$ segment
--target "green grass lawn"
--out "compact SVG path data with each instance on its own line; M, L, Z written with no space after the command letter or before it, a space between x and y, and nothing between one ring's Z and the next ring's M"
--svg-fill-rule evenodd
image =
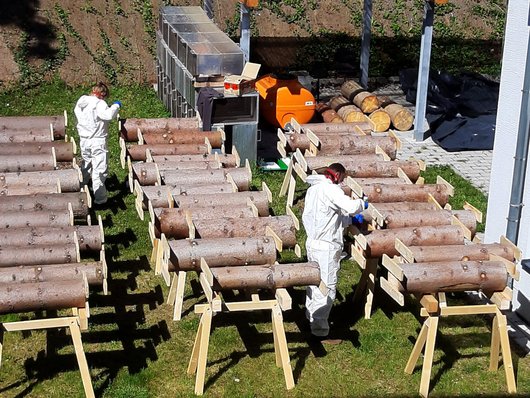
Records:
M403 371L421 325L418 303L410 298L402 309L380 290L376 291L373 317L367 320L362 317L363 308L352 304L353 293L360 276L359 267L351 261L344 261L340 273L337 299L331 315L334 331L345 340L341 345L326 348L327 353L310 346L307 340L307 322L304 315L304 289L291 289L294 308L283 315L296 387L286 392L282 370L275 365L270 314L266 312L222 314L214 316L208 356L205 392L206 396L274 397L412 397L418 395L421 373L421 360L412 376ZM126 188L127 175L119 164L117 125L113 122L109 144L111 154L110 175L108 180L111 208L97 212L104 220L107 259L109 266L109 296L93 291L89 299L91 310L88 331L83 333L83 342L97 397L149 397L194 396L194 378L185 374L199 319L193 312L193 305L204 301L204 297L197 293L197 279L194 275L186 287L183 319L177 323L172 320L172 307L165 303L168 289L154 272L149 260L151 249L146 221L140 221L134 209L134 197ZM70 340L64 331L47 331L5 334L0 381L0 397L83 397L82 385ZM480 396L494 397L507 395L503 367L494 372L488 371L492 320L485 315L441 319L431 378L431 397ZM60 82L53 82L36 90L0 93L0 115L49 115L68 110L70 119L69 134L76 136L72 109L78 97L89 89L68 87ZM111 88L110 102L119 98L123 103L121 117L161 117L169 115L149 87L132 86ZM428 168L425 177L429 183L439 173L455 186L454 208L460 208L465 199L485 212L486 198L449 168ZM530 396L530 359L521 356L512 344L519 396ZM283 176L282 172L263 172L255 170L253 184L257 188L265 180L275 194L279 191ZM305 186L301 182L297 185L295 210L300 216ZM276 214L284 213L285 199L275 198L272 207ZM294 253L286 250L282 255L282 261L296 261ZM22 314L8 319L30 319L34 314ZM304 237L301 231L298 239L303 244ZM450 299L462 301L461 294Z

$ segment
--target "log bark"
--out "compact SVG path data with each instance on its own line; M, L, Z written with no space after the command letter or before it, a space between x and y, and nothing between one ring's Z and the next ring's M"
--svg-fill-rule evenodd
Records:
M458 261L484 261L489 260L491 254L499 256L513 262L515 261L514 253L512 248L496 243L490 244L449 245L443 246L413 246L409 248L416 262Z
M453 215L461 221L471 232L473 237L475 235L477 222L473 212L466 210L450 211L452 210L437 210L439 211L425 210L402 211L396 210L388 210L383 212L385 219L386 228L402 228L420 226L428 226L451 225L453 221Z
M205 143L205 139L207 138L213 148L221 148L223 141L221 131L183 130L174 130L162 133L150 131L142 132L142 135L146 144L194 144L196 145Z
M369 135L372 130L371 124L365 121L359 122L348 122L337 124L339 123L312 123L302 124L301 127L304 131L308 129L314 133L318 135L318 133L325 133L344 132L357 133L362 132Z
M237 207L246 205L249 199L251 200L258 210L259 217L264 217L269 215L269 202L266 192L262 191L246 191L244 192L225 193L221 195L197 194L192 195L175 197L176 204L179 208L188 209L192 209L196 207L209 207L218 204Z
M195 220L193 223L196 229L197 234L202 238L240 237L254 237L266 235L266 227L269 226L279 237L282 240L284 247L294 247L296 243L295 227L291 216L270 216L268 217L258 217L250 220L237 218L225 218L214 220Z
M197 118L130 118L126 119L120 119L120 132L126 141L138 141L138 135L137 133L139 127L143 133L154 131L162 131L185 129L191 130L192 129L199 129L199 122Z
M64 115L53 115L51 116L22 116L0 117L0 136L9 131L19 132L23 134L30 130L41 130L49 132L53 131L53 135L54 139L64 139L66 132L66 123Z
M53 148L55 148L56 161L61 162L71 162L74 157L74 147L72 142L58 141L54 141L50 142L41 142L19 143L5 143L0 146L0 156L9 155L28 155L51 154Z
M341 87L341 94L349 100L359 108L365 113L371 113L381 106L377 97L377 96L367 91L361 86L356 82L351 80L343 83Z
M394 137L389 137L355 136L350 135L346 136L333 136L325 135L319 137L320 145L319 155L351 155L371 153L375 153L376 147L379 146L391 159L395 159L397 150L397 143Z
M51 152L48 154L25 154L24 156L20 155L0 155L0 172L4 173L17 172L40 171L50 171L56 169L56 162Z
M54 245L58 243L69 244L75 242L74 237L74 230L77 234L78 242L80 251L100 251L102 247L102 240L101 231L99 225L89 226L76 225L64 227L30 227L16 228L8 230L0 230L0 248L11 246L24 246L39 245L43 246L50 245Z
M333 163L341 163L347 170L354 167L358 163L368 162L383 161L383 154L368 154L356 155L353 157L350 155L335 155L309 156L305 157L306 162L308 166L309 170L318 170L327 167Z
M327 123L342 123L343 121L338 115L335 111L326 104L321 103L317 103L315 109L319 114L324 122Z
M30 186L36 185L41 186L45 185L52 186L57 186L57 180L60 183L61 191L66 192L74 192L80 190L80 177L78 169L62 169L64 170L42 171L35 171L19 173L0 173L0 187L7 188L11 187Z
M199 154L197 155L157 155L153 156L153 161L157 163L165 162L202 161L214 162L217 158L224 168L239 167L239 159L233 154Z
M407 246L424 246L447 245L464 245L464 235L462 229L457 226L439 226L435 227L429 226L421 227L416 227L374 230L365 236L367 244L366 253L366 257L381 257L384 253L391 257L399 254L395 247L395 239L398 238Z
M358 122L366 122L366 115L356 106L352 104L350 105L344 106L339 109L337 113L345 123ZM370 124L369 131L370 132L372 131L372 127Z
M443 262L411 263L400 264L404 272L406 279L404 287L407 292L419 294L443 292L460 292L472 290L477 291L485 291L490 292L503 291L507 285L508 275L504 263L497 261L445 261Z
M86 276L88 284L92 286L98 286L102 285L105 275L105 271L103 263L98 261L93 261L89 262L70 263L54 264L23 265L11 267L0 267L0 284L11 283L25 283L46 282L72 280Z
M71 308L80 308L85 307L86 298L88 294L83 279L79 279L64 281L43 282L20 284L0 284L0 313L5 314L31 311L52 310Z
M256 237L252 238L222 238L182 240L172 240L168 242L170 247L169 266L169 271L200 271L200 259L204 258L207 263L210 267L240 266L272 264L276 261L276 248L273 239L269 237Z
M214 184L226 181L227 179L227 174L230 174L239 191L245 191L249 189L252 177L251 173L245 168L233 168L231 169L207 170L180 170L176 171L172 170L167 170L161 171L162 179L166 185L174 186L183 185L192 181L197 185L210 184Z
M7 131L1 134L0 135L0 144L32 143L48 143L53 141L53 137L48 127L48 130L30 130L22 132L16 131Z
M77 246L73 243L61 243L60 244L48 245L14 246L2 246L0 253L0 267L9 267L23 265L48 264L71 263L79 261L77 251Z
M336 112L340 112L338 111L343 107L351 104L349 100L343 96L342 95L338 95L334 97L328 102L328 106Z
M384 109L388 114L390 116L391 122L395 129L401 131L406 131L411 130L414 120L414 115L406 108L401 105L393 103L385 106Z
M208 147L204 144L153 144L149 145L127 145L127 151L131 159L135 161L146 161L146 149L149 149L152 155L174 155L197 154L208 154Z
M67 193L41 194L6 196L0 196L0 213L16 211L20 212L31 211L46 211L63 210L68 208L68 203L71 204L74 216L80 218L86 218L89 212L88 203L88 198L86 192L71 192Z
M30 211L26 211L22 212L18 211L0 212L0 229L18 228L22 227L47 226L51 227L56 226L67 226L72 225L73 220L70 213L66 207L64 210L58 210L48 211L44 210Z
M212 268L211 270L214 277L214 290L257 289L261 288L268 289L274 289L298 286L319 285L321 280L319 265L315 262L309 262L305 263L283 264L264 266L250 266L230 267Z
M246 206L235 207L232 205L215 205L208 207L187 209L175 208L162 208L154 210L155 214L154 224L160 233L164 233L168 237L179 239L189 237L189 229L185 213L189 212L192 220L199 220L206 219L213 220L229 216L233 218L250 218L255 217L250 207ZM252 222L250 219L248 222Z
M419 178L421 171L421 165L416 161L407 160L401 161L397 160L393 161L386 161L364 162L357 161L357 160L354 156L351 161L347 162L347 165L343 163L346 169L347 175L356 178L392 177L398 177L398 169L402 170L413 183Z
M373 122L374 126L374 132L387 132L390 127L391 123L391 119L387 112L383 109L379 108L368 115L369 119Z
M363 185L362 187L364 192L369 198L370 202L375 204L377 208L377 203L384 202L397 202L401 201L420 202L427 202L429 198L430 193L442 207L448 202L449 196L449 190L447 186L443 184L424 184L420 185L412 184L392 185L375 184L371 185Z

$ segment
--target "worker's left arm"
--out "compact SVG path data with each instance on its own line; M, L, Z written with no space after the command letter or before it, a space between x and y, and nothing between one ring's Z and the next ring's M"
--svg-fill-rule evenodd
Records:
M118 104L114 104L109 107L106 103L106 102L102 100L103 101L99 101L96 107L96 112L99 119L106 121L110 121L115 118L117 114L119 109L119 105Z

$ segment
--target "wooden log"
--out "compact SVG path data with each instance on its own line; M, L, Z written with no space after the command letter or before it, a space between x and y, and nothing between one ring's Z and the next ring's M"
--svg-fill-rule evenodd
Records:
M343 83L341 87L341 94L354 104L359 108L365 113L371 113L377 109L380 105L379 101L376 95L371 93L366 90L356 82L352 80L350 80Z
M176 206L185 209L192 209L196 207L208 207L213 206L221 202L225 205L237 207L247 205L249 198L257 208L259 217L264 217L269 215L269 203L267 193L264 191L243 191L245 192L224 193L221 198L208 194L196 194L184 196L174 196Z
M350 105L351 103L348 99L343 96L339 94L340 95L335 96L328 102L328 106L336 112L337 112L343 107L347 105Z
M354 178L363 178L386 177L397 177L400 168L413 183L420 177L422 166L418 161L409 160L399 161L383 161L361 162L359 161L353 156L351 161L343 163L346 169L346 174Z
M0 147L0 156L7 155L28 155L47 154L51 154L53 147L55 150L56 160L59 162L71 162L74 157L74 146L72 142L60 141L52 141L50 142L40 142L18 143L3 143Z
M391 119L387 112L383 109L379 108L370 113L368 117L373 123L375 133L376 132L383 132L387 131L390 127L391 123Z
M341 118L339 117L337 113L326 104L321 103L317 103L315 107L315 109L320 115L322 119L325 123L341 123L343 122Z
M15 211L21 212L30 211L46 210L50 211L67 209L70 202L75 217L86 218L89 212L87 192L69 192L67 193L41 194L6 196L0 196L0 213Z
M183 185L192 181L197 185L202 184L213 184L222 182L227 180L227 174L230 174L239 191L245 191L249 189L252 177L250 170L243 168L231 168L233 169L205 170L180 170L176 171L172 170L167 170L161 171L162 179L166 185L174 186Z
M341 163L346 169L353 168L355 164L360 163L366 162L383 161L383 154L373 154L347 155L336 155L308 156L304 158L306 162L309 170L318 170L327 167L333 163Z
M153 144L149 145L127 145L127 151L132 161L147 161L146 149L149 149L152 155L174 155L197 154L207 154L209 150L206 144Z
M402 131L406 131L411 130L413 125L414 119L414 115L406 108L401 105L393 103L385 106L384 109L390 117L393 127L397 130Z
M172 189L168 186L163 185L161 186L142 186L139 194L142 198L142 206L144 210L148 210L147 204L150 203L153 208L170 208L170 197Z
M179 239L189 237L189 228L187 220L187 212L192 220L208 219L213 220L228 216L235 218L248 218L255 217L252 210L248 205L236 207L232 205L219 204L208 207L195 207L190 209L172 208L164 208L154 209L155 218L154 223L155 227L160 233L164 233L166 237Z
M225 238L173 240L168 241L170 249L169 266L170 271L200 271L200 259L204 258L209 267L244 266L252 265L273 264L276 260L276 247L273 239L269 237L255 237L243 238L236 237L232 238Z
M66 121L64 115L52 115L50 116L20 116L0 117L0 136L4 135L5 132L17 132L23 135L28 131L38 131L36 130L47 131L49 134L52 130L54 139L64 139L66 132Z
M404 201L402 202L389 202L385 203L381 202L377 203L373 203L373 205L378 211L382 212L388 210L404 211L423 210L437 210L437 206L433 203L429 202L412 202Z
M181 162L163 162L159 163L151 162L141 162L133 163L131 167L132 177L138 181L143 186L159 184L161 176L163 176L165 171L190 170L204 170L221 169L221 163L214 161L183 161Z
M79 170L75 169L62 169L64 170L42 171L35 171L20 173L0 173L0 187L4 187L6 188L20 186L44 185L57 186L57 180L60 183L61 191L66 192L74 192L80 190L80 177Z
M291 133L287 134L286 133L287 141L286 151L291 152L295 152L298 148L303 154L307 150L309 150L311 146L311 142L307 134L299 133Z
M458 226L448 225L444 226L429 226L374 230L362 237L366 242L366 257L381 257L384 253L391 257L399 254L395 247L395 239L397 238L407 246L424 246L447 245L464 245L464 234L462 228Z
M430 194L442 206L446 205L450 196L450 190L445 184L424 184L420 185L412 184L392 185L374 184L372 185L362 185L363 193L369 197L370 202L376 204L382 202L396 202L400 201L417 202L427 202Z
M19 284L0 284L0 313L3 314L33 311L66 309L67 308L84 308L88 292L83 279L78 278L73 280L63 281L43 282Z
M358 136L349 135L347 136L330 136L327 135L319 137L320 142L319 155L351 155L367 153L375 153L377 145L392 159L395 159L397 151L397 142L395 138L390 136L386 137Z
M85 262L54 264L23 265L11 267L0 267L0 284L9 283L29 283L71 280L79 278L82 279L84 274L89 285L94 286L101 286L105 278L105 265L99 261Z
M27 210L23 212L16 210L17 211L0 212L0 229L27 227L38 226L67 226L73 224L73 214L66 208L62 210Z
M59 193L60 189L58 185L55 186L51 185L41 185L23 186L19 185L11 186L7 186L3 185L5 186L0 186L0 197L19 196L31 195L36 194L52 194Z
M42 171L50 171L56 169L56 160L51 152L48 154L35 154L15 155L0 155L0 172L4 173L15 172Z
M267 217L262 217L252 218L250 222L246 219L234 218L227 217L215 220L195 220L193 221L197 234L202 238L240 237L254 237L266 235L266 226L270 227L280 238L284 247L294 247L296 244L295 228L293 220L290 216L271 216Z
M79 262L77 245L74 243L61 243L52 245L10 246L2 246L0 253L0 267L9 267L23 265L48 264L70 263Z
M441 262L413 263L400 264L405 276L404 287L407 292L417 294L425 294L443 292L461 292L470 290L492 292L503 291L507 285L508 275L506 268L503 262L499 261L445 261Z
M366 121L359 122L347 122L338 124L336 123L313 123L301 124L302 131L310 130L314 133L318 135L318 133L325 133L344 132L357 133L362 132L368 134L372 131L372 127L370 123Z
M53 141L53 137L48 127L48 130L28 130L23 133L16 131L10 131L0 134L0 144L31 143L48 143Z
M412 246L408 248L415 261L424 263L429 262L454 261L485 261L490 259L490 255L496 255L504 258L511 262L515 262L515 256L512 248L498 243L490 244L449 245L439 246Z
M437 210L439 211L425 210L402 211L396 210L388 210L383 212L386 228L402 228L420 226L427 226L450 225L453 223L453 215L461 221L471 232L473 236L476 231L476 219L473 212L466 210L459 210L455 211L447 210Z
M270 289L274 289L298 286L319 285L321 280L319 265L315 262L309 262L305 263L283 264L264 266L257 265L251 266L229 267L211 268L214 279L213 290L257 289L261 288Z
M162 133L151 131L142 132L143 139L146 144L204 144L207 137L213 148L221 148L222 144L223 144L222 131L218 130L214 131L203 131L196 129L198 130L172 130Z
M138 137L137 132L139 127L143 133L154 131L163 131L184 129L193 130L198 129L199 125L199 122L197 118L128 118L128 119L119 119L120 132L126 141L138 141Z
M166 162L192 162L199 161L214 162L217 160L221 163L223 167L227 168L238 167L239 165L239 158L234 154L199 154L197 155L158 155L152 156L153 162L159 163Z
M73 226L47 227L31 227L15 228L7 230L0 230L0 247L9 246L24 246L39 245L43 246L56 244L59 242L63 244L67 244L75 242L75 236L76 234L80 251L100 251L103 243L103 236L99 225L86 226L82 225L75 225Z
M366 115L356 106L352 104L341 107L337 112L338 114L345 123L358 122L366 122ZM370 131L372 130L372 126L370 123L369 127Z

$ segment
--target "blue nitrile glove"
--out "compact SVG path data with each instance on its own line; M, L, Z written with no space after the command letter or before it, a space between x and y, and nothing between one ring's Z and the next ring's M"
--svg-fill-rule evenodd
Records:
M352 221L352 224L360 225L361 224L364 222L364 217L362 213L360 213L351 217Z
M362 199L364 202L364 209L368 209L369 204L368 199L369 198L365 195L363 195Z
M114 100L113 105L116 104L119 106L120 109L122 107L122 105L121 101L115 101Z

